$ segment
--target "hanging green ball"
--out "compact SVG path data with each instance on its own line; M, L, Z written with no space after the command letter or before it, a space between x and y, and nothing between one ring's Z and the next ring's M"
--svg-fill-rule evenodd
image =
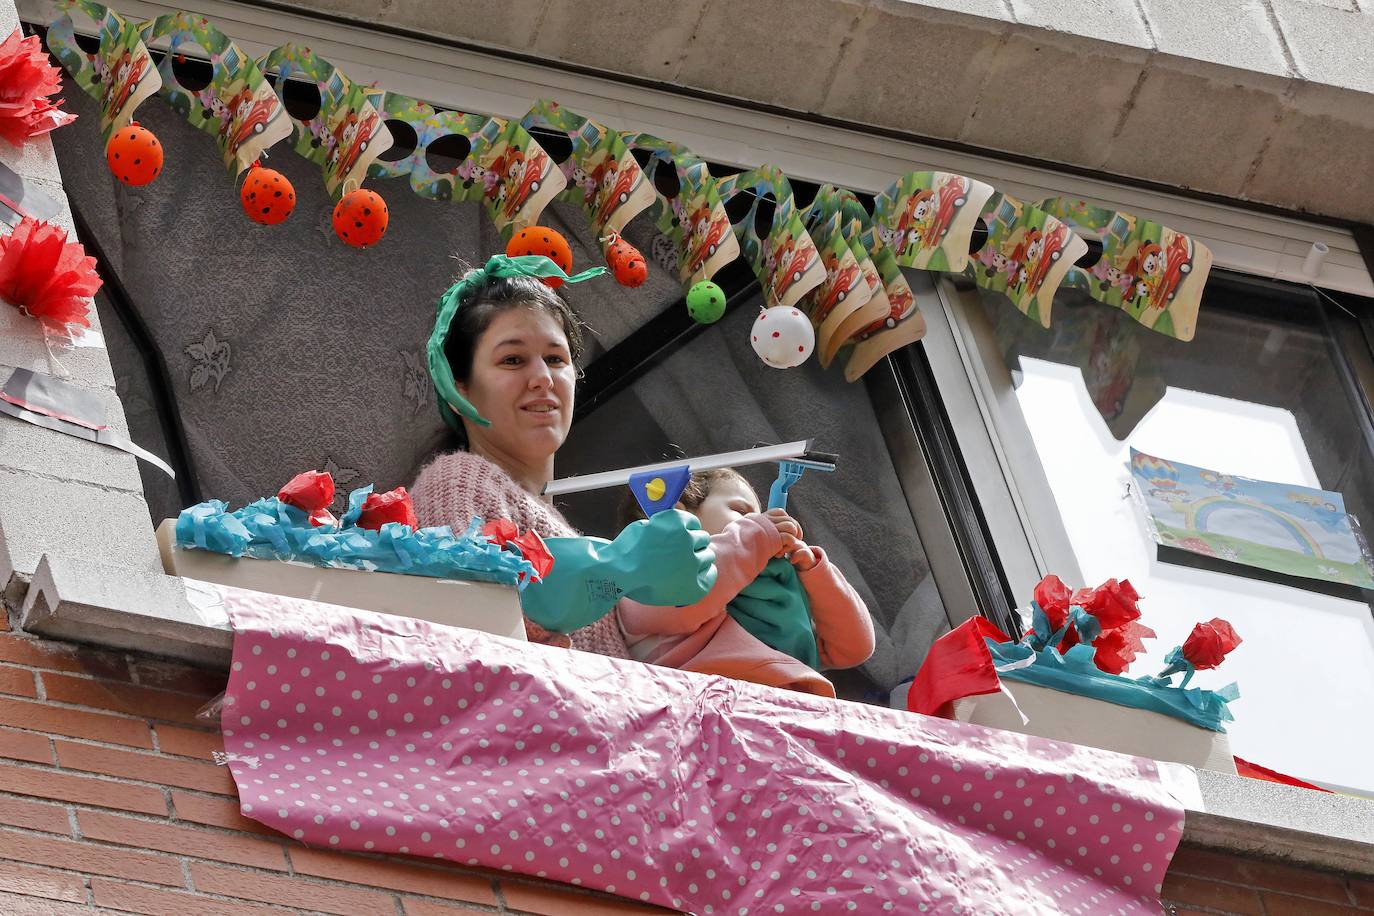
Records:
M724 314L726 303L726 297L721 287L710 280L702 280L692 286L686 297L687 306L690 317L695 321L702 324L711 324L719 320Z

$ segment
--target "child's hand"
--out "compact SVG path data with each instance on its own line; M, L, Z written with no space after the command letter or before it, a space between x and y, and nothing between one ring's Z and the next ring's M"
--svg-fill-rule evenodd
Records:
M782 509L769 509L764 515L774 524L778 531L785 538L790 537L799 540L803 537L803 530L799 523Z
M818 564L818 558L812 548L798 540L796 548L788 554L788 558L795 568L801 571L811 570Z

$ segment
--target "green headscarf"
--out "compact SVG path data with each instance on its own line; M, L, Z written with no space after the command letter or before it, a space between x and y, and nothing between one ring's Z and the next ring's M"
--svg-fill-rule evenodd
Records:
M552 259L542 255L511 257L500 254L491 256L482 268L471 271L461 280L449 288L439 300L435 325L427 345L428 368L437 393L440 412L447 425L462 433L460 416L482 426L491 425L458 390L451 367L445 353L445 346L453 319L461 307L484 288L490 279L525 277L537 278L556 277L573 284L607 273L606 268L597 266L569 277Z

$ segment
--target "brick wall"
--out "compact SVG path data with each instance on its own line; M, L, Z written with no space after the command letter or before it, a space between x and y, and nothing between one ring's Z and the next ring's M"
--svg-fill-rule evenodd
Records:
M167 916L303 912L437 916L475 912L546 914L550 916L608 916L661 911L568 887L514 879L501 873L436 865L426 860L354 855L308 848L240 815L229 772L211 761L221 745L216 731L195 720L196 711L223 688L225 676L142 656L93 650L7 631L0 614L0 913L64 915L99 908ZM1374 883L1187 847L1177 857L1164 885L1166 903L1177 913L1331 916L1374 913Z
M149 658L87 649L9 632L0 613L0 912L16 916L76 913L99 908L164 916L311 913L429 916L483 912L561 916L622 916L663 911L561 886L514 880L500 873L440 866L403 857L367 857L308 848L240 815L230 773L212 762L212 753L222 748L217 731L195 720L195 711L224 688L225 676Z
M1374 911L1374 882L1263 860L1254 859L1183 845L1174 859L1163 887L1166 911L1178 916L1199 916L1204 913L1246 916L1365 916Z

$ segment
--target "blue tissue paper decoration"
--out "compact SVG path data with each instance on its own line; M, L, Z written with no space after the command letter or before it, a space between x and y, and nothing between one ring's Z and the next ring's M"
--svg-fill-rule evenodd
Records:
M436 578L488 582L522 588L534 577L534 566L516 550L503 549L481 534L482 520L475 518L460 535L447 525L413 530L405 524L387 523L378 531L356 527L363 503L374 488L370 485L350 492L349 507L338 528L312 526L307 513L274 497L262 499L230 513L222 500L210 500L183 510L176 523L177 545L183 547L252 558L296 561L318 566L387 572Z
M1077 606L1070 607L1069 621L1057 632L1051 633L1049 620L1038 604L1032 602L1032 630L1021 642L999 642L987 637L987 644L1000 677L1097 699L1123 706L1158 712L1216 732L1225 732L1224 722L1234 720L1227 703L1240 697L1235 683L1216 691L1187 687L1190 671L1180 686L1174 687L1168 676L1133 679L1104 672L1095 665L1095 650L1087 641L1100 633L1100 626L1092 615ZM1085 641L1061 654L1055 648L1062 640L1070 624L1076 625ZM1165 660L1172 663L1174 652ZM1181 660L1181 650L1175 650Z

